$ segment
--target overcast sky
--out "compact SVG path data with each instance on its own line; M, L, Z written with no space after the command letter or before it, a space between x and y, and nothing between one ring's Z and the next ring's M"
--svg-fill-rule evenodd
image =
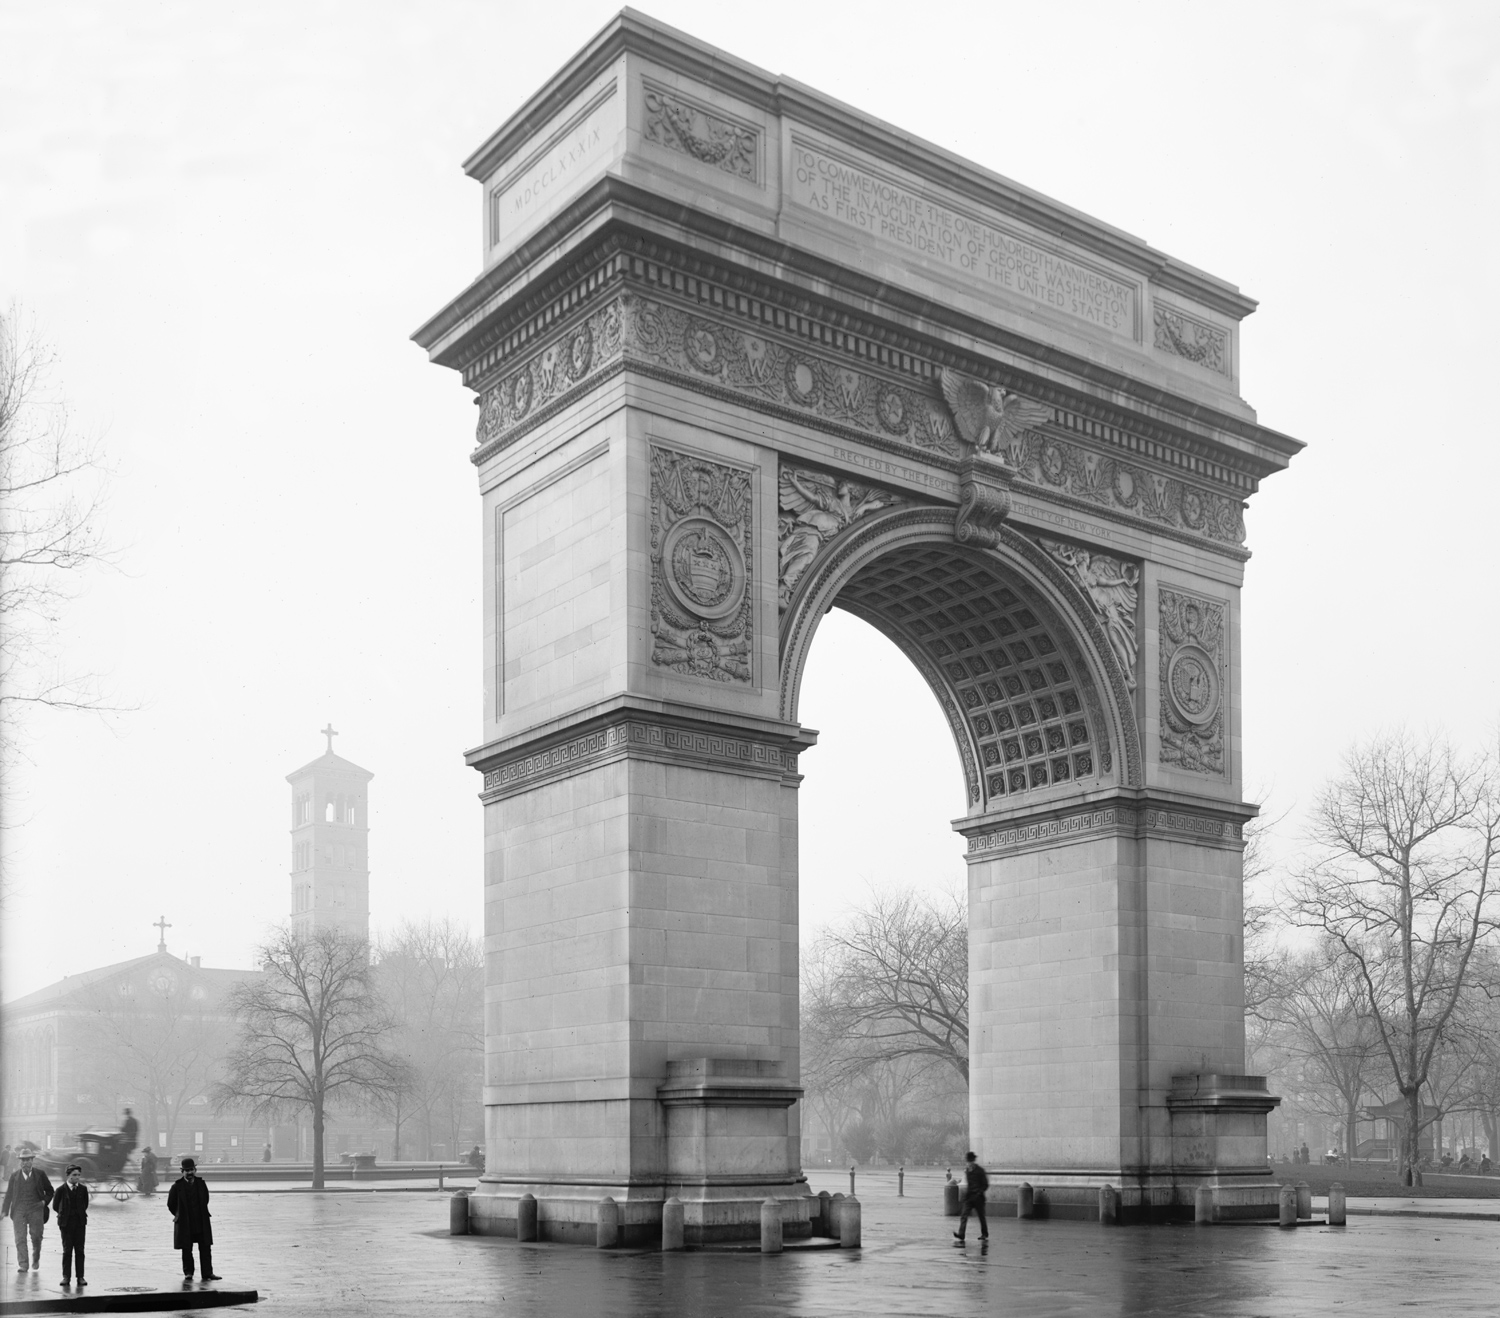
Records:
M371 898L376 928L433 914L481 924L479 780L460 757L479 738L479 521L470 394L407 340L413 329L478 274L481 196L458 163L611 17L609 3L434 0L412 3L0 0L0 297L18 299L54 350L75 426L101 438L113 470L108 527L120 568L93 575L65 623L70 661L102 674L128 715L35 718L0 842L12 893L3 928L7 998L82 969L152 951L165 913L170 951L246 966L258 932L289 911L288 772L320 753L327 720L340 730L336 750L371 771ZM1500 471L1492 402L1500 318L1500 8L1491 3L961 3L930 7L772 0L733 7L662 0L647 11L768 70L786 74L1098 217L1237 284L1262 304L1242 333L1242 388L1263 422L1310 445L1250 502L1243 661L1247 790L1288 811L1280 842L1295 847L1298 811L1352 741L1400 720L1481 743L1500 715L1494 542ZM905 660L864 626L833 613L813 652L800 714L824 739L802 762L803 928L833 919L874 885L962 883L961 845L947 825L964 807L956 756L935 704Z

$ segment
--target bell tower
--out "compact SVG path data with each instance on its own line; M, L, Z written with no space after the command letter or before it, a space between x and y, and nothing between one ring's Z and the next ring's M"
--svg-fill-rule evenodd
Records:
M338 735L330 724L321 731L328 743L324 754L286 776L292 792L291 926L302 935L329 926L365 940L369 938L368 855L368 785L374 774L333 753L333 737Z

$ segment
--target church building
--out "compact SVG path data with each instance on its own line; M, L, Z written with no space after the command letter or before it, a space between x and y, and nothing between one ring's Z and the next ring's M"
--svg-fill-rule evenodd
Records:
M174 1158L190 1153L206 1161L257 1161L269 1141L278 1160L310 1158L309 1132L294 1125L267 1128L238 1113L214 1114L210 1095L235 1029L223 1001L232 986L258 976L260 970L203 968L198 956L180 957L167 950L168 919L160 917L155 953L73 974L0 1007L0 1143L30 1142L40 1148L73 1147L78 1131L118 1128L127 1105L140 1123L139 1144ZM332 752L334 729L328 725L326 752L286 777L291 787L291 926L301 933L331 927L369 939L368 785L375 775ZM380 1135L375 1129L354 1127L330 1112L327 1147L334 1162L343 1148L370 1149ZM160 1065L142 1066L139 1058L148 1054Z

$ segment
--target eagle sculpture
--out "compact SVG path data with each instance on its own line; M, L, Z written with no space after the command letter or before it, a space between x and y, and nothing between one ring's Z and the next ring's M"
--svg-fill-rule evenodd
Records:
M1013 440L1021 431L1053 419L1054 413L1051 407L1021 397L1009 391L943 368L940 376L942 392L952 413L960 438L977 449L1004 457Z

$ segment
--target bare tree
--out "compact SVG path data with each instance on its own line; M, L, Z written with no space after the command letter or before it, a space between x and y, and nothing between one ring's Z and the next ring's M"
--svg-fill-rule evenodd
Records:
M442 1128L454 1153L465 1116L481 1110L484 1039L483 1005L484 959L480 941L452 921L407 923L380 945L373 981L396 1023L390 1047L406 1063L412 1083L392 1097L386 1111L396 1125L393 1156L400 1158L401 1126L408 1111L419 1113L425 1122L426 1155L431 1158L434 1132Z
M93 676L60 670L55 651L57 628L66 604L75 596L81 570L109 560L99 532L104 470L96 444L72 428L65 406L49 392L54 359L13 307L0 314L0 732L11 749L26 712L40 706L69 709L112 709L97 692Z
M1407 1114L1402 1131L1402 1178L1410 1185L1416 1173L1422 1117L1421 1091L1473 977L1476 951L1496 927L1495 862L1500 839L1500 799L1493 762L1486 755L1467 761L1437 738L1421 742L1401 731L1352 750L1346 757L1344 773L1321 793L1314 811L1310 837L1319 854L1299 873L1291 891L1296 922L1323 932L1351 966Z
M326 928L304 936L282 927L261 947L258 959L265 973L257 980L236 985L227 996L227 1007L239 1023L239 1032L226 1061L225 1077L214 1093L217 1109L244 1108L257 1118L272 1118L288 1111L307 1110L312 1118L313 1188L324 1186L324 1119L331 1104L378 1104L409 1083L407 1066L387 1049L396 1023L372 989L367 942Z
M1279 1038L1286 1054L1296 1063L1298 1079L1312 1090L1312 1106L1344 1124L1346 1162L1353 1159L1357 1144L1357 1123L1363 1099L1371 1088L1372 1071L1381 1050L1375 1023L1364 1007L1364 987L1355 967L1339 946L1325 940L1311 952L1287 959L1282 965L1279 986L1268 1000L1275 1004Z
M823 1034L858 1042L850 1062L922 1057L947 1063L968 1083L968 914L961 898L928 901L913 893L876 897L868 908L857 912L843 929L827 932L819 942L829 968L822 982L822 999L814 1003Z
M91 1089L137 1096L145 1132L165 1132L167 1145L159 1151L163 1157L170 1156L183 1107L210 1096L220 1075L231 1032L221 1005L191 995L190 985L165 981L159 986L147 982L140 993L106 995L100 988L84 1001L85 1017L80 1037L83 1078Z

